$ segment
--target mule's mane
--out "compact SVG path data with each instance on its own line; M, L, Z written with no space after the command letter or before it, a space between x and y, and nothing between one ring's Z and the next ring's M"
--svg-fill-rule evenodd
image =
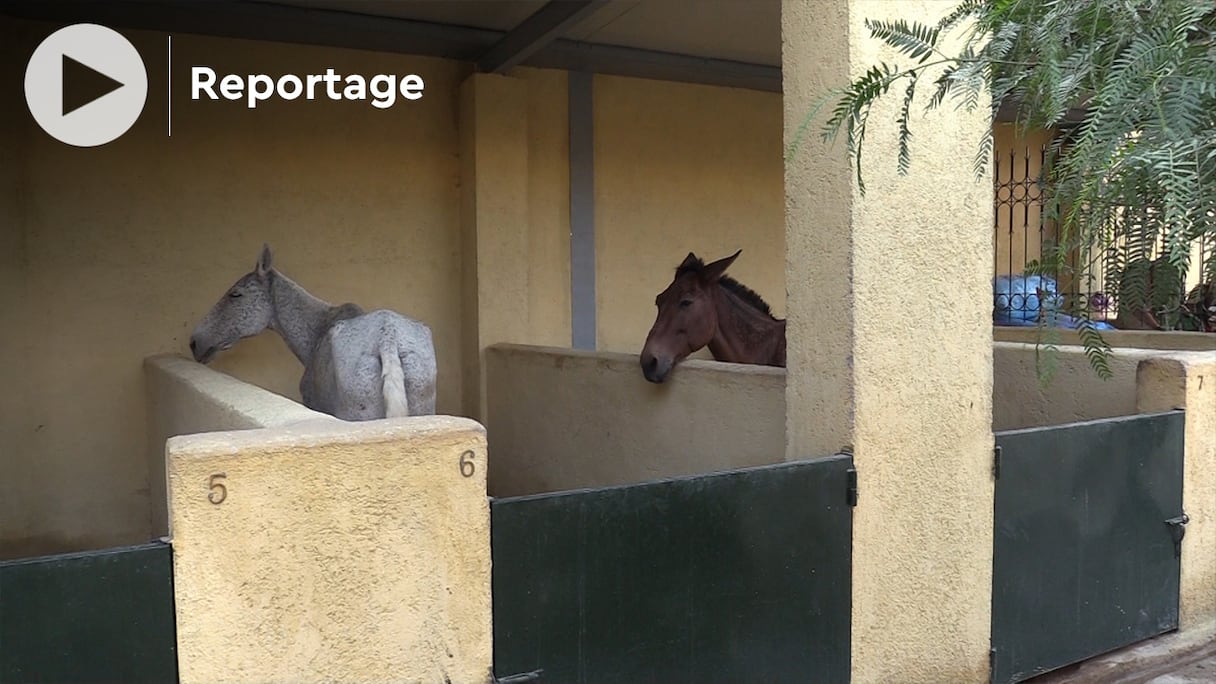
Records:
M350 302L331 307L326 313L323 326L327 330L339 321L358 317L366 312L358 305Z
M758 293L729 276L723 275L719 280L720 284L729 291L751 306L774 320L778 320L772 313L769 305ZM676 278L686 274L699 274L705 265L702 259L696 258L695 263L686 266L682 265L676 269Z

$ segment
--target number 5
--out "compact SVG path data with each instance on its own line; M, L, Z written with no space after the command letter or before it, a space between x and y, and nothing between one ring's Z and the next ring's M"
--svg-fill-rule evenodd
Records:
M223 502L226 498L226 489L225 485L216 479L226 479L226 473L218 473L210 476L208 483L210 491L207 498L212 503L217 505Z

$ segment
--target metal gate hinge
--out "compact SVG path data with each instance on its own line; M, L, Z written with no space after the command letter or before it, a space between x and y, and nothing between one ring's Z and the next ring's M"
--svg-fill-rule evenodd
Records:
M856 507L858 500L859 493L857 472L856 468L851 468L847 470L847 483L846 498L847 504L851 507Z
M1173 539L1175 547L1175 557L1181 557L1181 544L1186 532L1185 526L1190 522L1189 516L1184 512L1181 516L1169 519L1164 521L1170 528L1171 535Z
M995 445L993 452L993 473L994 479L999 479L1001 462L1002 448L1000 445Z

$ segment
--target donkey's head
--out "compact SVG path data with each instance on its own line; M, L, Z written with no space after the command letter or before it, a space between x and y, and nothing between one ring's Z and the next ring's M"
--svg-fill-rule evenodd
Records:
M710 343L716 333L718 324L714 293L716 286L728 267L740 254L741 250L732 255L706 265L691 251L677 269L674 279L656 298L657 315L640 355L640 362L645 379L654 383L662 383L674 367L685 358Z
M206 364L220 351L226 350L241 339L259 334L272 324L273 306L270 291L270 279L272 256L269 246L265 244L253 270L239 278L214 305L193 331L189 344L194 358L197 362Z

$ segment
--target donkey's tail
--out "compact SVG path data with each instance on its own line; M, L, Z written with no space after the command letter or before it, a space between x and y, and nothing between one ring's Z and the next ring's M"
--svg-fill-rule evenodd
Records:
M389 341L381 346L382 380L382 390L387 418L409 416L408 400L405 390L405 377L395 342Z

